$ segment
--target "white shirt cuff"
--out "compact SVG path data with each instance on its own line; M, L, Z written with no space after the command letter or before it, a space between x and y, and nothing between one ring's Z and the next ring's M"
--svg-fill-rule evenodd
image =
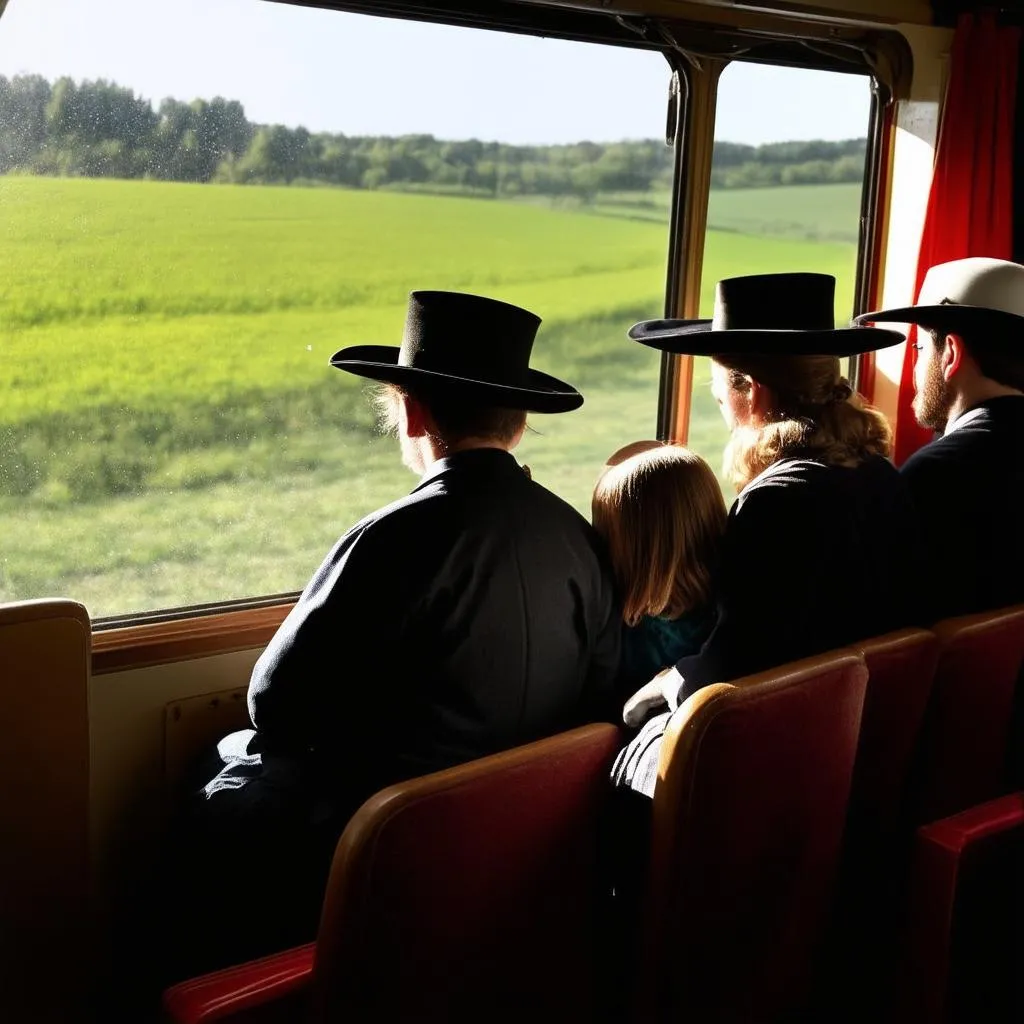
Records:
M662 691L666 698L669 707L673 712L677 709L681 702L681 696L685 681L683 676L678 672L677 668L673 667L664 676L662 687Z

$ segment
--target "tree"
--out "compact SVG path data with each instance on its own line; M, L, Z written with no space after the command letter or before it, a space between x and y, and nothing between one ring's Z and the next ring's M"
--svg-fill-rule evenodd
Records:
M246 119L243 106L238 101L227 101L219 96L210 102L195 100L191 105L193 130L195 134L195 156L192 169L193 175L191 180L208 181L212 179L217 168L225 159L241 157L246 151L253 135L253 128Z
M47 80L37 75L15 76L11 79L0 75L0 174L15 169L28 169L45 144L47 137L46 110L50 100L51 88Z
M254 183L288 183L312 170L315 162L308 159L312 136L306 128L290 129L280 124L257 129L245 154L235 165L236 180Z
M146 140L158 121L149 102L135 95L133 91L103 80L85 81L78 85L70 78L61 78L54 86L46 111L46 119L50 135L62 139L73 139L82 146L108 141L119 142L126 146L136 146Z

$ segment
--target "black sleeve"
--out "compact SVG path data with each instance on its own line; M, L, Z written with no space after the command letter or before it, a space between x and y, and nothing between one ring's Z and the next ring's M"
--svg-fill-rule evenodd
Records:
M907 486L919 515L923 510L931 508L934 512L939 506L935 503L941 501L947 481L944 476L942 463L930 457L930 453L925 450L921 450L909 458L900 469L900 474ZM925 529L929 529L931 525L929 519L918 524Z
M798 647L801 634L816 627L811 618L820 581L829 568L815 562L834 545L819 542L818 534L829 527L815 513L812 489L800 486L762 486L749 491L731 510L724 542L720 574L717 624L699 653L682 659L675 665L684 680L680 701L707 684L729 681L791 659L788 654Z
M955 522L957 517L949 515L949 506L962 500L963 496L949 494L948 467L943 466L941 460L934 459L925 448L910 457L900 469L900 475L905 482L913 505L914 529L912 536L905 539L911 550L916 581L916 618L913 624L924 627L931 626L948 611L946 589L940 574L940 567L944 559L943 552L949 549L949 539L944 540L943 531L949 529L951 519Z
M401 581L394 579L395 553L391 544L381 544L381 523L355 527L344 536L327 557L253 669L248 692L249 713L267 752L301 753L316 747L319 741L329 735L332 743L344 742L347 737L357 737L371 716L385 712L387 704L403 698L394 688L409 680L381 678L389 663L389 641L399 629L395 597L401 590Z
M629 693L623 696L618 682L621 654L622 632L622 619L621 610L609 571L602 575L594 611L594 618L596 630L590 656L590 662L585 684L584 702L585 714L589 720L621 722L622 705Z

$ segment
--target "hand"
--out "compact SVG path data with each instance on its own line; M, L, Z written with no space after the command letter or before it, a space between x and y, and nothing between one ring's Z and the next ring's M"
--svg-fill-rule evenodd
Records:
M666 668L640 689L625 703L623 710L623 722L633 728L639 727L650 712L664 706L669 709L675 710L679 688L678 675L672 668Z

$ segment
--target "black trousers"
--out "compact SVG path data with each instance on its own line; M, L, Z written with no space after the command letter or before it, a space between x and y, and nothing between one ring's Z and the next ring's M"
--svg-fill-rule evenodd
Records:
M210 783L189 796L169 829L165 875L167 916L163 927L165 980L172 982L274 953L315 940L333 852L349 816L319 794L310 771L297 762L264 758L248 764L222 764Z

